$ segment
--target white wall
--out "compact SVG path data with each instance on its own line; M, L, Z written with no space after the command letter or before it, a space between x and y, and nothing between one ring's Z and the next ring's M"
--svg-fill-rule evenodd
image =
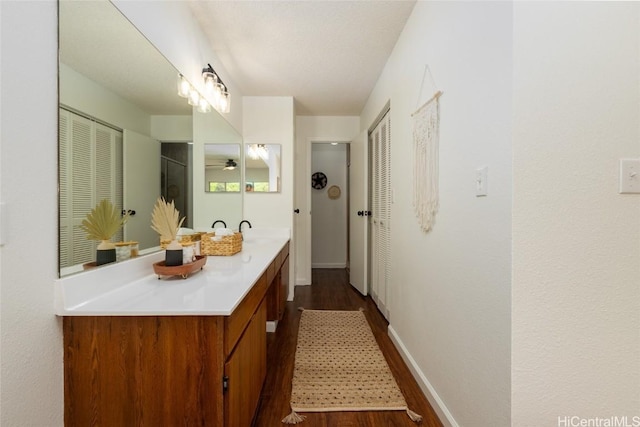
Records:
M173 1L158 1L112 0L114 4L145 36L189 82L199 90L201 94L206 94L202 77L202 69L210 63L226 84L231 95L231 112L223 116L236 129L242 129L242 94L233 81L233 76L229 75L211 48L207 39L191 12L187 2Z
M296 116L296 160L295 199L294 204L296 208L300 209L300 214L295 216L296 242L296 285L311 285L311 218L310 214L311 206L311 145L313 141L320 142L334 141L339 142L350 142L359 134L360 121L359 117L349 116L342 117L332 116Z
M0 5L1 56L0 73L1 108L0 125L0 201L5 204L1 214L4 225L2 239L5 243L0 249L0 304L1 352L0 424L4 426L61 426L63 422L63 351L61 323L53 311L54 291L53 282L58 272L57 199L57 7L54 1L38 2L2 1Z
M312 189L312 268L345 268L347 263L347 246L348 234L347 221L348 217L347 156L348 144L333 145L328 143L313 143L312 148L312 171L322 171L327 177L327 184L324 189ZM335 185L341 189L341 196L337 199L329 199L328 194L328 189Z
M277 193L262 193L256 192L244 193L244 219L249 220L254 227L288 227L292 233L290 247L290 266L290 284L289 299L293 299L293 291L295 276L295 267L296 241L293 227L294 167L294 156L295 114L293 98L288 96L274 97L243 97L243 124L242 133L245 144L281 144L281 191Z
M151 116L137 106L124 99L87 77L64 64L60 64L59 73L59 80L60 86L59 99L61 104L122 129L128 129L149 136L151 132Z
M152 115L150 121L150 130L152 138L163 142L191 142L193 139L193 120L191 115L174 115L170 116L166 115Z
M266 144L281 144L282 178L282 188L280 193L246 193L244 197L244 217L250 221L253 226L272 227L292 227L293 214L294 128L294 106L292 97L244 97L243 137L245 144L261 143Z
M205 168L205 188L207 187L207 183L212 182L237 182L239 185L241 182L241 171L239 167L233 170L223 170L222 167L218 167L214 168Z
M388 100L391 107L391 180L395 199L392 205L391 232L391 281L389 287L390 333L412 357L412 365L446 424L479 427L507 426L510 421L510 324L512 163L511 159L512 41L512 4L507 2L417 2L413 11L361 116L361 128L368 128ZM440 165L440 206L433 231L427 234L421 232L412 207L412 127L410 115L437 90L445 91L441 99ZM480 199L475 196L475 168L489 166L489 195ZM423 93L419 94L425 64L429 65L438 88L426 76Z
M266 168L247 168L245 171L245 182L268 182L271 180L269 175L270 169L265 167Z
M115 127L132 130L164 142L188 142L192 140L192 115L151 115L92 80L64 64L59 65L59 100L61 104L100 120Z
M223 220L229 228L236 229L243 218L243 198L241 192L233 193L214 193L205 191L206 180L205 155L205 144L215 143L220 144L238 144L238 150L243 139L232 127L225 123L222 117L215 113L200 113L193 111L193 159L194 167L193 174L194 204L194 228L200 230L209 229L215 220Z
M6 243L0 250L0 290L1 357L0 424L10 426L54 426L63 424L63 378L61 322L53 313L53 282L57 277L58 264L57 207L57 5L54 0L36 2L0 1L0 25L2 61L0 65L1 117L0 201L7 206L1 213L9 231L3 238ZM196 83L204 63L211 62L229 85L235 101L227 118L239 129L242 123L242 103L237 101L242 96L206 45L206 41L185 4L178 2L140 2L118 1L118 7L129 11L128 16L176 67ZM33 265L34 242L37 242L37 269Z
M558 417L573 416L581 417L640 416L640 195L618 195L618 159L626 157L640 158L640 63L640 4L599 2L515 2L514 7L514 114L513 286L512 422L514 426L558 425Z

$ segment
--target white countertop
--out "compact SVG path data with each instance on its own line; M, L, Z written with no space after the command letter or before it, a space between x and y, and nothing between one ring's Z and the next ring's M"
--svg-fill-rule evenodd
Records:
M164 251L113 264L56 280L56 314L60 316L115 316L200 315L230 315L246 295L284 246L290 237L289 229L243 229L244 238L242 251L232 256L209 256L203 270L193 273L186 279L177 276L159 279L153 271L152 264L164 259Z

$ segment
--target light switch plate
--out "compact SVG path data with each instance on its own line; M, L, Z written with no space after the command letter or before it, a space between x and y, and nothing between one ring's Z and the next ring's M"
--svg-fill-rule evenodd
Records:
M640 194L640 159L620 159L620 183L619 194Z
M476 169L476 196L478 197L487 196L488 192L488 166L484 166Z

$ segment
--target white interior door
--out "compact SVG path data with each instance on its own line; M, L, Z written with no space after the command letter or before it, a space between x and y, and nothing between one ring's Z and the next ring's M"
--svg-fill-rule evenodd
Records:
M123 196L123 209L131 211L135 211L135 215L131 216L124 228L124 239L138 241L141 250L160 245L158 234L151 227L151 215L155 202L160 195L161 187L161 147L159 142L147 136L128 130L124 130L123 137L123 179L124 183Z
M367 276L368 245L367 240L367 222L364 213L368 208L367 193L367 132L363 131L350 145L349 189L349 203L350 211L349 218L349 239L350 284L363 295L368 295Z

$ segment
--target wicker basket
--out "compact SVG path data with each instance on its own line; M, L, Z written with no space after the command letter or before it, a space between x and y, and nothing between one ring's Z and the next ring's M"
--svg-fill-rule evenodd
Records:
M203 232L195 232L195 233L187 235L178 236L178 237L177 241L182 244L183 243L187 243L200 241L202 237L205 233ZM167 245L172 241L166 240L161 240L160 242L160 246L162 249L166 249Z
M207 233L202 236L201 243L201 255L226 256L230 256L242 251L242 234L237 232L230 236L220 236L222 240L216 241L212 240L216 233Z

